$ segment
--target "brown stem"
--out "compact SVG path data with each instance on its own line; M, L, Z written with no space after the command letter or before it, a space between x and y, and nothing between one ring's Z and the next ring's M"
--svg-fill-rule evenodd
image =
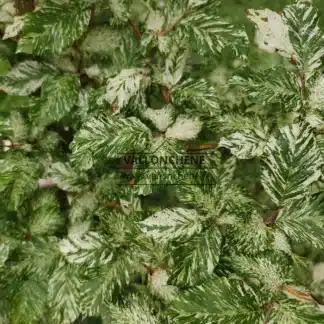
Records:
M115 201L105 202L104 205L106 207L115 208L119 210L121 210L122 209L120 203L120 201L118 200L113 200Z
M169 104L172 102L171 95L170 91L164 86L160 85L160 91L166 103Z
M188 144L190 143L186 144L186 152L197 152L210 149L215 149L219 146L216 144L211 144L213 143L207 144Z
M300 76L301 80L301 97L303 101L303 103L306 99L306 79L305 72L302 72Z
M166 29L158 32L157 34L160 36L165 36L169 33L173 31L178 25L180 23L187 13L186 13L182 15L173 25Z
M266 315L265 319L264 324L268 324L270 322L270 318L271 312L273 308L276 304L277 304L279 303L275 301L271 301L270 303L265 306L264 311L266 314Z
M310 302L314 302L315 301L309 293L301 292L303 291L298 291L295 287L289 286L284 286L282 289L287 292L304 301Z
M35 7L34 0L15 0L15 8L17 9L18 15L24 15L25 13L34 11Z
M130 20L128 20L128 23L132 26L133 30L135 33L138 39L141 39L142 35L141 31L140 30L137 25L136 25L134 21Z
M264 217L264 222L266 226L273 226L275 223L278 215L281 209L282 208L278 208L269 216Z

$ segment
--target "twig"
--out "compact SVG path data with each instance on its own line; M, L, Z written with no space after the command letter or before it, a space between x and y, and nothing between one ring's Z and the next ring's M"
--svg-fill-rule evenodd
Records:
M186 15L189 12L185 12L173 25L166 29L158 32L157 33L158 36L165 36L169 33L173 31L183 19Z
M315 301L309 293L301 292L303 291L298 291L295 287L289 286L284 286L282 289L287 292L304 301L311 302L315 302Z
M216 144L211 144L213 143L207 144L188 144L190 143L186 144L186 152L197 152L211 149L215 149L219 146Z
M138 39L141 39L142 35L141 31L140 30L136 24L132 20L128 20L128 23L132 26L133 30L135 33Z

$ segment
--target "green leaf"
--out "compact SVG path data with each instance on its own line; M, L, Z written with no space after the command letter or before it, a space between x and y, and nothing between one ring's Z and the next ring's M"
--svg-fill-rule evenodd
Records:
M81 129L76 135L71 145L72 153L72 162L76 165L80 163L85 155L95 161L99 159L111 159L120 157L129 152L138 152L144 150L149 145L151 138L151 132L141 121L134 117L127 118L127 119L110 116L101 116L98 118L93 118L84 124Z
M196 233L199 233L201 229L201 224L199 221L199 215L196 210L192 209L175 208L171 209L165 209L152 215L144 220L145 221L140 222L140 226L143 232L147 235L160 242L165 243L169 241L177 240L190 237Z
M91 14L91 10L87 8L85 1L71 0L72 1L63 0L50 0L38 10L28 14L25 18L24 35L21 39L18 48L23 44L28 43L31 47L34 54L42 55L45 54L58 54L72 45L73 41L77 40L82 36L89 24Z
M307 125L297 124L284 127L280 129L277 136L271 136L266 149L267 156L263 159L261 181L267 194L271 197L274 203L279 206L293 200L299 199L309 192L309 186L319 178L321 174L320 168L323 164L311 127Z
M82 311L80 307L80 289L81 283L77 273L74 268L70 265L61 260L57 265L49 281L48 292L48 298L51 311L52 318L54 323L61 324L69 324L75 321L79 316Z
M240 281L214 277L180 295L169 307L168 312L174 323L181 324L221 323L242 324L261 323L264 318L263 311L262 302L259 297L254 291L243 284Z
M47 79L42 86L41 99L39 110L34 112L35 116L33 122L35 125L40 126L40 125L45 126L52 123L56 121L60 121L64 117L70 112L76 103L78 99L79 93L81 87L79 78L75 76L69 75L64 75L60 77L52 77Z
M321 195L313 201L304 198L299 201L290 203L282 209L279 213L275 224L293 241L299 243L308 243L315 247L319 248L323 247L324 232L323 217L323 204L324 202L323 195Z
M0 61L0 76L4 76L5 75L10 71L11 67L11 65L8 59L6 58L2 58L1 56Z
M12 310L11 319L13 324L32 324L38 321L44 313L47 299L47 288L44 282L33 279L21 282L13 298L12 303Z
M174 253L175 265L171 280L173 284L185 286L191 286L210 276L212 273L219 260L219 256L221 251L221 246L222 236L218 228L213 226L206 231L197 234L188 241L177 248Z
M56 72L50 66L40 62L27 60L18 64L10 70L8 74L0 79L0 90L4 91L10 95L14 95L23 96L28 95L34 92L41 87L44 82L49 76Z

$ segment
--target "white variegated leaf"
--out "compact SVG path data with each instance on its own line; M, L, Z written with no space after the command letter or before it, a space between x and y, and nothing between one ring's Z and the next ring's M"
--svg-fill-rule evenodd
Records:
M263 301L259 295L240 281L236 280L232 280L225 277L214 277L209 280L204 281L203 283L180 294L178 298L172 302L168 309L168 313L175 323L197 324L206 323L207 324L218 323L245 324L260 323L264 323L265 316L264 313Z
M181 47L181 43L179 44L173 44L169 50L168 55L165 61L165 69L162 73L160 83L164 85L168 88L171 88L178 84L181 79L182 78L188 56L188 49L185 47Z
M166 130L174 121L174 113L175 115L174 107L171 105L166 105L166 106L160 109L154 109L148 108L148 109L144 111L143 116L151 120L158 130L162 132L166 131Z
M0 80L0 90L4 91L9 94L14 95L23 96L28 95L32 93L42 86L43 82L52 74L56 72L48 66L43 64L36 61L29 61L29 60L20 63L13 68L7 75Z
M181 245L175 250L174 255L175 263L174 270L171 277L171 282L176 285L185 286L192 286L209 277L213 273L214 269L218 263L221 250L222 235L218 228L213 226L206 231L197 234L185 243Z
M263 186L268 195L272 198L273 202L278 206L285 204L290 201L302 198L309 190L310 185L320 177L321 173L320 168L323 164L318 147L310 126L306 124L294 124L280 129L277 136L271 136L266 149L266 155L262 161L263 162L261 180Z
M257 29L256 34L256 42L259 47L269 52L274 52L279 51L279 53L285 56L291 57L294 53L294 49L290 41L289 36L289 29L287 25L280 14L276 12L266 9L257 10L255 9L248 9L248 17L252 22L256 24Z
M41 98L41 104L40 111L35 113L35 117L33 123L38 126L44 126L52 123L56 121L59 121L69 113L77 102L81 86L79 78L69 74L58 77L51 77L47 79L44 83L42 87Z
M48 0L40 9L33 12L25 17L24 35L20 40L18 47L18 51L22 49L25 44L27 44L32 48L32 52L39 55L48 54L58 54L72 45L73 41L77 40L82 36L89 24L91 16L91 10L86 5L85 1L73 0Z
M178 117L174 124L169 127L166 132L165 137L168 138L173 138L184 141L196 138L197 136L200 132L202 128L202 123L199 119L198 117L194 118L189 118L184 115Z
M86 122L75 136L71 145L72 151L72 162L79 165L85 155L92 162L87 164L89 169L97 158L118 158L130 152L140 152L150 145L152 136L150 129L138 119L134 117L127 118L121 118L110 116L102 116L99 118L92 118Z
M67 265L62 259L57 265L49 281L48 294L49 303L51 311L52 318L56 323L65 324L69 324L75 321L79 316L82 311L80 301L80 287L81 285L80 280L76 272L72 266L68 264Z
M201 229L201 226L199 214L193 209L173 208L175 209L165 209L149 217L140 223L140 226L143 232L149 236L162 243L165 243L174 240L186 238L190 237L196 233L199 233Z
M111 249L107 243L104 236L97 232L92 231L85 233L74 233L72 236L71 234L66 238L61 240L59 244L60 251L66 258L70 263L75 264L85 264L89 267L93 267L97 265L101 265L106 264L110 262L113 255Z
M293 202L283 208L279 213L275 224L284 232L291 241L299 243L308 243L317 248L322 248L324 244L324 240L323 209L323 196L321 195L314 201L309 201L308 199L304 199L297 202Z
M304 77L306 82L316 73L322 64L321 58L324 56L324 34L321 27L319 25L319 18L317 9L311 5L300 2L295 4L285 7L283 11L283 15L287 25L289 26L290 40L294 49L294 54L297 66L305 74Z
M150 83L150 79L148 75L148 70L144 69L136 68L131 69L125 69L121 71L118 75L113 78L109 79L106 89L106 93L103 98L105 100L111 104L117 104L119 108L123 108L126 104L127 105L131 98L137 94L141 89L145 89Z
M231 152L235 156L240 159L250 159L254 157L262 156L267 142L266 133L262 134L261 133L262 137L260 137L254 132L247 133L241 132L237 132L232 134L227 138L221 138L218 146L228 148Z
M7 39L15 37L23 30L24 24L24 16L15 16L14 19L13 23L6 26L3 38L4 40Z

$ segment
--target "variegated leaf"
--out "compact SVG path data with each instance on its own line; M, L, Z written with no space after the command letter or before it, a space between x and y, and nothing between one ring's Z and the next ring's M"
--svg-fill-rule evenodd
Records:
M60 260L57 265L49 281L48 293L48 297L50 308L50 312L54 323L61 324L69 324L77 319L82 311L80 301L80 289L81 283L77 273L71 265L65 263L64 260Z
M284 207L279 213L275 224L294 242L301 243L308 243L315 247L320 248L324 247L324 235L323 212L323 206L324 202L323 195L321 195L314 201L310 201L307 199L303 199L297 202L293 202Z
M168 308L168 313L174 322L178 324L224 323L239 324L264 323L264 313L262 299L250 288L249 288L239 281L235 280L230 280L224 277L222 278L215 277L205 281L200 285L188 290L177 298Z
M131 69L125 69L121 71L118 75L113 78L109 79L106 89L106 93L102 98L111 104L116 104L120 109L127 105L131 98L137 94L141 89L145 89L150 83L150 79L148 75L148 70L144 69L136 68Z
M93 118L85 123L76 135L71 145L72 153L72 163L80 165L85 156L92 161L91 163L87 163L87 169L91 167L95 160L102 158L111 159L120 157L130 152L140 152L150 145L151 139L152 137L150 129L138 119L134 117L126 118L121 118L104 115L98 118Z
M277 136L271 136L266 149L266 155L263 161L261 180L266 192L278 207L290 201L302 198L309 190L309 186L320 177L321 173L320 168L323 164L311 127L306 124L294 124L280 129Z
M74 76L70 75L64 75L60 77L51 77L46 80L43 85L41 91L41 99L40 110L34 112L35 116L33 122L36 126L45 126L54 122L59 121L70 112L76 103L78 99L79 93L81 87L80 80Z
M264 105L276 103L284 102L287 109L289 108L295 111L299 109L302 104L300 94L300 88L299 81L295 74L281 67L277 67L259 72L248 71L247 76L243 76L235 75L229 82L230 85L235 86L242 90L252 102Z
M197 234L188 241L177 248L174 252L175 266L171 278L171 282L176 285L185 286L192 286L209 277L213 273L214 269L218 262L221 250L222 235L217 227L213 226L206 231Z
M313 76L322 64L321 59L324 55L324 34L319 25L319 16L316 8L306 3L300 2L286 7L283 11L283 15L286 23L289 27L289 32L290 40L294 49L294 54L297 66L305 75L304 77L306 82Z
M24 45L28 44L32 49L33 53L40 55L45 54L58 54L72 45L73 41L78 40L83 34L88 26L91 15L91 10L86 6L86 2L77 0L50 0L38 10L33 12L26 16L25 20L24 33L23 37L18 45L18 51L22 50Z
M94 267L100 265L106 264L110 262L113 256L111 248L103 235L97 232L92 231L85 233L82 232L80 233L74 232L76 233L71 234L66 238L60 241L59 246L61 252L71 264L85 264L89 267Z
M200 217L196 210L192 209L175 208L173 209L165 209L152 215L144 220L145 221L140 222L140 226L143 232L149 236L162 243L165 243L171 241L190 237L196 233L199 233L201 229Z
M260 126L259 130L258 127L251 131L248 130L240 132L236 132L232 134L227 138L222 137L218 145L220 147L224 147L230 150L233 155L240 159L250 159L254 157L262 156L263 155L268 138L268 127L261 128L262 125L258 125Z
M0 79L0 90L4 91L9 94L12 95L24 96L32 93L42 86L43 83L50 75L56 73L53 69L47 65L40 63L36 61L29 61L29 60L20 63L13 68L7 75Z

